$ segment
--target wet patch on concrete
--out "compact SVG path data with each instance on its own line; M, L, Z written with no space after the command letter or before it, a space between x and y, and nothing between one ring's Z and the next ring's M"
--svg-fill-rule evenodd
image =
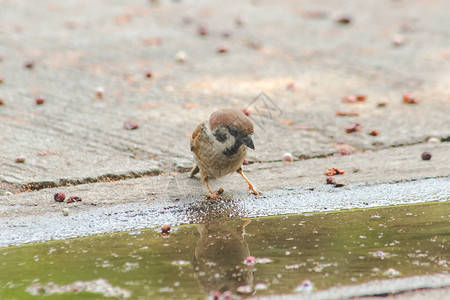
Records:
M270 295L290 292L307 293L337 286L360 283L375 279L384 279L422 274L448 273L450 269L450 246L448 230L450 219L450 202L434 202L425 204L405 205L393 207L362 209L348 212L322 213L244 219L224 216L209 219L199 223L172 228L170 234L162 235L159 228L13 247L0 249L0 274L8 274L0 279L0 296L8 299L26 297L31 286L56 287L72 286L74 282L105 282L123 291L129 291L133 298L145 297L164 298L199 298L209 294ZM75 290L61 296L71 298L73 293L86 296L94 289Z
M62 212L36 214L32 216L24 216L11 219L2 219L0 226L0 246L14 245L58 239L64 239L110 232L148 228L169 224L174 225L196 223L216 218L229 217L255 217L282 214L295 214L308 212L331 211L432 201L447 201L450 197L450 193L448 189L449 179L445 178L391 184L367 185L351 185L340 188L336 188L328 186L309 189L295 187L278 190L270 191L259 197L238 193L233 195L225 194L224 199L217 201L206 200L198 196L189 196L177 200L168 198L152 200L150 204L146 198L137 203L129 203L110 206L93 207L83 210L68 207L69 216L64 216ZM12 206L0 206L0 210L9 210L12 214L14 209L21 209L20 205Z

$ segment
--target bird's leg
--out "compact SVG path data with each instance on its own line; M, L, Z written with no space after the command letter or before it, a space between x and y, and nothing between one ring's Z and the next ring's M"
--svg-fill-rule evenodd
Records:
M249 187L249 193L251 194L258 195L263 194L257 190L252 184L249 180L244 174L242 168L241 168L236 171L244 178L244 179L247 183Z
M214 199L220 199L221 197L218 193L214 193L210 188L209 186L208 179L205 179L204 181L208 190L209 194L210 195L206 195L207 198Z

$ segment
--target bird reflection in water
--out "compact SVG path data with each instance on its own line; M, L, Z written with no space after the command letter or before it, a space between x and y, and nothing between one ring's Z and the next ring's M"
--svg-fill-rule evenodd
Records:
M249 219L240 226L234 227L229 223L219 219L211 221L198 225L198 230L200 234L195 250L193 259L194 275L203 291L207 294L213 295L214 299L220 295L225 296L223 293L243 295L242 293L251 295L253 291L252 285L253 281L253 266L244 264L245 259L250 255L248 246L244 238L245 234L245 227L250 223Z

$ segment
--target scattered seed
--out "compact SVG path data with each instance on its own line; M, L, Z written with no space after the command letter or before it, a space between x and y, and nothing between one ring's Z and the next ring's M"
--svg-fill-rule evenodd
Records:
M175 54L175 60L178 62L182 63L186 61L188 57L187 56L186 52L182 51L180 51Z
M103 99L104 92L104 88L102 87L97 87L96 90L96 95L98 99Z
M359 113L357 112L352 111L344 112L338 111L340 112L336 112L336 115L339 116L359 116Z
M327 176L340 175L345 173L347 171L343 170L340 170L336 168L332 168L328 169L323 173Z
M377 107L383 107L387 106L387 101L383 100L381 102L380 100L377 104Z
M186 103L183 105L185 109L191 109L195 107L196 105L195 103L189 102L190 103Z
M327 184L336 184L335 178L332 176L327 176L326 181Z
M217 192L218 195L220 195L224 193L224 189L223 188L219 188L219 190Z
M356 95L356 100L360 102L364 102L366 99L366 95L358 94L360 95Z
M133 130L138 129L139 126L138 125L135 121L125 121L124 124L124 129L129 130Z
M349 95L345 96L342 100L342 102L349 103L353 103L357 102L357 97L354 95Z
M68 208L64 208L62 211L64 216L68 216L69 214L69 209Z
M146 73L145 76L147 78L151 78L152 76L152 72L150 71Z
M200 35L204 36L208 34L208 30L206 26L204 25L199 25L197 30Z
M295 91L299 90L299 87L293 82L289 83L286 87L286 89L291 91Z
M65 199L65 194L63 193L55 193L54 196L54 201L59 202L63 202Z
M45 99L40 97L38 98L36 98L35 101L36 105L41 105L45 103Z
M411 95L410 93L404 93L403 96L403 102L409 104L418 104L419 102L419 100Z
M341 24L347 25L347 24L351 23L352 19L353 18L349 15L341 15L336 18L336 22L340 23Z
M4 82L4 78L2 77L0 77L0 84Z
M25 61L24 67L28 69L32 69L34 66L34 62L30 61L26 62Z
M379 131L377 130L373 130L368 133L368 134L372 136L378 136L379 135Z
M283 153L282 160L284 162L293 162L294 159L292 154L290 153L285 153L284 155Z
M81 202L82 200L80 197L76 196L70 196L67 200L66 202L68 203L77 202Z
M362 127L360 123L356 123L352 124L346 127L345 130L348 133L352 133L358 131L360 131Z
M161 232L164 234L166 234L170 232L171 228L172 227L168 224L166 224L161 227Z
M403 46L405 44L406 40L405 36L401 35L402 34L397 34L392 37L391 41L394 46Z
M220 46L217 48L217 52L220 53L227 53L229 51L228 47L224 46Z
M240 15L236 17L235 20L235 24L239 26L243 26L246 22L246 21L243 15Z
M423 152L421 156L422 158L422 160L430 160L432 158L432 154L429 152Z
M4 100L0 98L0 106L5 105L5 104Z
M227 31L223 31L222 33L222 37L227 38L229 38L231 35L231 31L225 30Z
M20 156L16 158L15 161L17 163L24 163L25 161L25 156Z
M335 147L340 151L334 155L348 155L352 154L355 150L355 148L354 147L347 144L339 144L335 146Z

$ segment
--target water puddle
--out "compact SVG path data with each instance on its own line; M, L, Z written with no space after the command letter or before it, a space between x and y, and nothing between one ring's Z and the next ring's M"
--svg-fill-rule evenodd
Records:
M270 217L246 220L217 218L203 224L173 227L169 236L163 236L159 230L145 230L6 248L0 248L0 299L46 298L50 299L95 299L110 296L138 299L178 299L182 298L201 299L216 291L224 292L228 290L241 296L276 294L327 288L333 286L359 283L374 279L383 279L392 277L449 272L450 260L450 203L442 202L341 212Z

